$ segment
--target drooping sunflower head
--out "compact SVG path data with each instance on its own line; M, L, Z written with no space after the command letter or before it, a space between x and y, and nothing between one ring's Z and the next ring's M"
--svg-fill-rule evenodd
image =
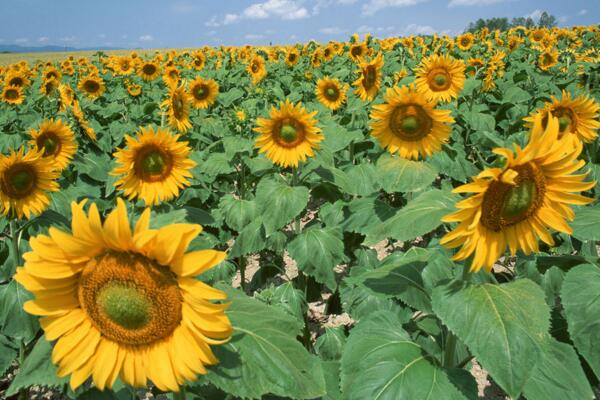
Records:
M42 121L37 129L33 129L29 132L31 137L30 144L31 147L42 153L42 157L51 159L56 169L60 171L64 170L68 165L77 151L77 145L74 134L70 127L61 119Z
M125 202L118 198L116 208L102 221L96 205L91 203L86 214L84 203L72 203L72 230L70 234L51 226L48 235L39 235L30 239L32 250L24 255L25 263L14 278L35 296L23 306L27 313L38 316L47 340L56 341L52 353L52 362L58 366L57 374L61 377L70 376L70 386L74 390L91 377L98 390L110 389L118 376L125 384L138 388L146 387L149 381L163 391L179 391L179 386L207 372L206 366L218 363L209 346L227 343L233 328L224 312L228 305L212 301L226 299L226 294L194 278L223 261L226 253L210 249L187 252L188 245L203 230L199 224L173 224L154 229L150 229L150 209L145 209L131 230Z
M317 81L316 92L317 100L326 107L332 110L336 110L340 108L346 99L346 87L343 87L337 79L332 79L327 77Z
M173 66L169 66L165 68L164 67L163 76L163 80L168 87L173 88L171 87L175 87L180 84L181 78L181 74L177 67Z
M363 60L359 62L358 78L352 83L355 88L356 95L364 101L372 101L377 94L381 85L382 74L381 70L384 64L384 57L382 53L379 53L370 61Z
M2 101L9 104L13 105L17 105L23 103L24 99L23 91L22 87L16 86L5 86L2 92Z
M148 205L155 205L164 201L169 201L178 196L181 189L189 185L188 179L192 177L190 170L197 164L189 158L191 150L185 141L179 141L179 135L174 135L169 131L162 128L142 127L136 137L126 136L127 148L118 150L114 155L117 161L117 166L110 174L121 177L114 185L123 192L128 199L140 198Z
M388 89L384 98L385 103L374 106L370 116L372 133L389 152L393 154L397 152L401 157L411 159L428 156L440 150L443 143L447 141L451 132L450 124L454 122L449 110L435 109L436 102L428 100L413 86L405 86L401 88L396 87Z
M189 117L190 113L190 96L186 91L183 85L176 87L174 86L170 88L168 98L162 103L162 107L166 107L169 124L180 132L185 132L192 127Z
M545 129L551 116L558 119L559 127L559 138L568 133L574 134L579 140L585 142L593 142L598 136L598 129L600 129L600 122L597 121L600 114L600 105L592 98L588 95L583 95L573 98L570 93L563 90L561 100L552 95L552 101L545 104L543 108L534 112L528 117L524 118L528 126L532 127L537 115L541 117L542 127Z
M0 155L0 209L4 215L20 219L25 216L28 220L32 215L39 215L49 206L48 192L59 191L59 186L56 180L59 174L51 158L45 158L41 152L32 149L25 154L23 147L18 152L12 151L8 156Z
M59 82L57 79L53 78L48 78L50 79L44 79L41 84L40 89L40 93L46 96L50 96L54 95L57 91L58 90Z
M73 89L67 84L60 84L58 88L60 96L60 100L59 111L63 112L67 110L73 103L75 99L75 93Z
M95 99L101 96L104 92L106 88L103 80L98 76L93 75L89 75L89 76L81 78L78 85L79 90L84 93L87 97L91 99Z
M465 77L464 73L465 67L463 60L454 59L447 55L433 55L422 60L421 65L416 72L416 85L418 90L425 94L428 99L439 101L449 101L454 98L457 98L464 85Z
M139 64L137 71L138 75L145 81L151 81L155 79L159 76L161 71L160 66L157 62L151 61L147 61Z
M294 104L287 100L280 103L279 108L272 107L269 119L257 118L257 127L253 129L260 134L256 141L256 147L274 163L283 167L293 166L297 167L300 161L304 161L308 157L314 156L314 149L318 148L323 138L314 118L316 112L308 113L301 103Z
M450 248L463 247L452 257L456 260L463 260L474 254L471 266L473 272L484 267L488 272L508 247L513 256L518 249L527 254L539 251L538 238L550 246L555 244L549 229L569 234L573 232L565 220L572 220L575 215L569 204L584 205L594 200L574 193L587 190L595 186L595 182L583 182L589 172L576 175L572 175L585 165L585 160L576 160L582 150L582 144L571 135L565 135L559 138L559 119L550 116L547 125L543 127L541 115L537 115L534 121L529 144L523 149L516 145L516 155L511 149L499 148L493 151L506 159L503 167L486 169L474 178L472 182L454 189L455 193L475 193L470 197L455 204L459 210L443 218L443 222L459 222L458 226L442 238L441 243Z
M198 77L189 83L189 91L192 103L195 108L206 109L215 102L219 92L219 86L216 81L209 79L205 79Z
M557 50L548 50L541 53L538 58L538 66L542 71L547 71L558 63L558 55L559 55Z

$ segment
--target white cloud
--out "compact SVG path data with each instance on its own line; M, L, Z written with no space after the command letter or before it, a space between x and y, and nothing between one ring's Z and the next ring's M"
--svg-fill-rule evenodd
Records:
M29 39L27 38L16 38L14 42L19 44L21 43L25 43L29 42Z
M218 27L221 25L218 21L217 23L217 18L214 14L209 21L205 22L205 26L210 27Z
M412 35L412 34L419 35L430 35L437 32L437 30L429 25L410 24L406 26L405 30L405 34Z
M154 39L152 35L147 34L139 37L139 41L145 42L149 41L153 41Z
M343 34L348 32L348 30L337 27L326 27L319 29L319 32L323 34L330 35L338 35Z
M451 0L448 5L448 7L463 6L479 6L490 5L503 2L507 0Z
M542 11L538 9L535 10L528 14L524 15L525 18L530 18L534 20L534 21L539 19L541 17Z
M72 42L76 41L76 37L74 36L67 36L59 39L60 41L65 42Z
M558 21L562 23L566 23L569 18L568 16L560 16L558 19Z
M43 43L48 41L49 39L48 37L42 36L44 37L39 37L38 40L38 42Z
M376 13L381 10L392 7L405 7L412 6L426 1L428 0L370 0L368 3L363 5L362 10L363 15L372 15Z
M579 11L577 15L580 16L586 15L588 12L588 10L587 9L583 9Z
M286 20L292 20L305 18L309 17L309 13L307 9L298 5L297 2L290 0L268 0L264 2L252 4L241 12L241 14L227 14L223 22L225 24L229 24L237 22L242 19L264 19L276 17Z
M246 34L244 37L245 39L250 40L255 40L264 38L265 36L261 34Z

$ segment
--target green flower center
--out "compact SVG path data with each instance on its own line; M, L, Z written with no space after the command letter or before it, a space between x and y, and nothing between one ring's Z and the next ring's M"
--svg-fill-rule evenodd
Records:
M338 93L336 89L332 87L330 87L326 89L326 95L329 99L333 100L337 99L338 95Z
M204 86L200 86L200 85L196 87L194 91L194 95L196 99L201 99L205 98L208 94L208 92L205 88Z
M15 192L20 193L28 192L31 187L34 183L35 177L31 171L27 169L22 169L10 175L10 183Z
M445 75L443 74L436 74L434 78L434 80L437 86L444 86L446 83L447 79Z
M59 149L60 142L55 136L51 135L47 135L42 138L41 142L41 146L44 150L44 156L48 156L53 155L57 153Z
M145 173L152 175L158 175L162 174L165 168L166 164L165 160L162 154L158 151L155 150L150 152L143 158L142 163L142 167Z
M413 116L407 116L402 120L401 125L401 129L406 132L408 133L412 133L416 132L419 128L419 122L417 118Z
M283 141L287 143L291 143L295 141L298 137L298 133L296 128L293 126L289 124L283 124L280 131L280 136Z
M560 132L564 132L571 124L572 123L571 118L565 115L566 116L561 116L559 119L559 128Z
M100 308L110 320L123 327L129 329L138 329L144 326L149 322L151 315L151 303L147 297L135 288L122 283L115 283L109 284L102 288L97 298Z
M18 94L17 90L13 89L8 89L5 94L5 97L9 100L13 100L18 98Z
M527 180L512 188L506 193L501 212L501 216L505 218L513 218L522 214L529 209L536 196L537 191L535 181Z

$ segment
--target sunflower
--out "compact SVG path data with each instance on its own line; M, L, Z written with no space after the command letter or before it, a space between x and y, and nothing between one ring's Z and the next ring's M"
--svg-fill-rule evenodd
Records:
M67 84L60 84L58 88L60 97L59 100L59 111L62 112L66 111L68 107L72 105L75 98L75 94L73 89Z
M348 55L351 60L356 63L361 62L362 58L368 55L368 49L367 44L363 42L364 43L355 43L351 45L348 51Z
M22 88L29 86L31 82L28 77L26 73L18 71L11 71L6 74L4 81L5 86L16 86Z
M206 58L202 52L198 50L193 53L192 57L192 61L191 63L194 69L198 71L202 70L204 67L206 62Z
M468 32L457 37L456 40L456 44L459 49L463 51L467 51L470 50L474 43L474 37L472 33Z
M124 56L120 57L117 57L115 61L115 66L114 64L115 72L119 75L129 75L134 72L135 64L133 60L128 56Z
M332 110L338 110L346 100L346 87L343 87L337 79L332 79L327 77L317 81L316 92L317 100L326 107Z
M74 390L91 377L95 386L100 390L111 388L117 377L130 386L146 388L148 379L162 391L179 391L179 386L207 372L205 366L219 363L209 347L227 342L232 334L232 327L224 311L229 305L210 301L226 299L226 294L194 278L223 261L226 253L210 249L185 252L190 243L203 230L199 224L172 224L156 229L150 229L150 208L144 209L132 232L125 203L118 198L117 206L102 223L96 204L91 204L86 215L83 202L71 204L72 215L71 234L51 226L48 235L39 235L30 239L32 250L24 255L25 265L17 269L15 279L35 296L23 305L27 313L39 316L47 340L56 341L52 353L52 360L58 367L58 377L70 376L70 386Z
M475 76L478 70L482 69L485 65L485 62L480 58L469 58L468 61L468 65L469 65L466 69L467 73L471 76Z
M447 141L451 132L451 128L449 124L454 122L449 110L434 109L436 102L429 100L413 86L396 87L388 89L384 98L385 103L374 106L370 116L372 133L391 154L398 152L402 158L416 159L420 156L424 157L440 150L443 143Z
M47 96L51 96L52 95L58 90L59 82L57 79L53 78L48 78L50 79L44 79L41 84L40 89L40 93Z
M600 107L593 98L588 95L584 95L574 98L567 92L563 90L561 101L552 95L551 102L546 104L541 110L536 111L524 119L528 123L528 127L532 125L537 115L541 115L543 128L547 126L549 115L558 118L559 124L559 136L563 136L565 133L569 132L575 135L581 140L585 142L593 142L598 136L597 130L600 129L600 123L598 119L600 112Z
M79 125L84 132L92 141L96 141L96 134L93 128L90 127L86 119L80 106L79 101L75 100L72 104L72 108L71 110L73 115L77 121Z
M243 110L239 110L235 112L235 115L238 120L238 121L242 122L246 120L246 114Z
M189 84L189 90L192 104L195 108L206 109L215 102L219 92L219 86L216 81L209 79L205 79L198 77Z
M180 84L179 83L181 79L180 71L174 66L169 66L164 69L163 76L163 80L165 84L169 87L175 87Z
M137 69L137 73L143 80L147 81L151 81L157 78L160 74L160 66L158 63L151 61L147 61L139 64Z
M465 79L464 71L465 67L464 62L453 58L447 55L433 55L422 60L420 67L416 71L416 82L417 89L423 93L428 99L432 99L438 101L449 101L454 98L457 98L464 85Z
M105 90L105 86L104 82L100 77L93 75L89 75L89 76L81 78L78 85L79 90L83 92L87 97L91 99L95 99L99 97L103 94Z
M39 215L49 206L49 199L47 192L54 192L60 190L56 179L60 173L55 169L54 161L50 158L44 158L42 152L34 150L24 153L24 149L20 148L18 152L12 151L9 156L0 155L0 207L4 215L21 219L24 215L28 219L33 215Z
M384 64L384 58L382 53L378 53L370 62L363 60L360 61L358 70L359 76L357 80L352 83L356 88L356 94L364 101L372 101L378 93L381 83L381 70Z
M565 220L574 219L574 213L568 204L589 204L593 199L572 193L588 190L594 186L596 182L583 182L588 173L572 175L586 164L584 160L576 160L582 150L582 144L570 135L559 136L559 120L551 116L545 129L542 123L542 118L539 114L535 119L529 144L523 149L516 145L516 156L508 148L498 148L493 151L506 159L504 167L487 169L474 178L472 182L454 189L455 193L475 193L475 195L456 203L459 210L443 218L443 222L459 222L458 226L441 239L442 244L450 248L462 247L452 259L462 261L474 253L470 271L477 271L484 267L488 272L508 247L513 256L520 249L526 254L539 251L537 237L550 246L555 244L548 228L569 234L573 232Z
M166 107L169 121L169 124L180 132L185 132L192 127L189 119L190 111L190 96L182 85L177 87L173 86L169 91L169 96L161 105L161 107Z
M257 118L258 127L253 129L260 134L256 142L256 147L274 163L283 167L298 166L299 161L304 161L308 157L314 156L313 149L319 148L319 143L323 138L314 118L316 111L311 113L307 112L301 103L294 104L288 100L279 104L279 109L272 107L269 119Z
M24 97L22 88L18 86L5 86L2 93L2 101L9 104L16 105L23 103L25 97Z
M542 71L547 71L558 63L558 51L554 50L548 50L541 53L538 58L538 66Z
M255 55L250 61L246 69L246 71L250 74L253 84L257 84L265 78L267 74L264 58L259 55Z
M298 50L295 48L291 48L289 49L288 49L285 55L285 61L288 66L292 66L296 64L298 61L300 57Z
M529 36L531 42L537 44L541 42L546 36L546 30L542 28L538 28L540 29L536 29L532 30Z
M197 164L188 158L192 150L187 146L188 142L178 142L179 135L173 135L169 130L161 128L155 129L148 127L142 127L136 137L126 136L127 148L118 150L114 155L118 165L110 174L121 178L114 184L117 188L123 190L124 194L130 200L137 197L141 198L148 205L155 205L163 201L168 201L178 196L181 189L190 184L187 179L192 177L190 170Z
M75 154L77 149L77 144L72 130L65 122L60 119L55 120L51 119L42 122L37 129L30 130L30 146L42 153L42 157L46 158L50 158L53 162L55 169L61 171L66 168Z
M131 83L126 85L126 88L128 92L132 97L136 97L140 95L142 91L142 89L141 85Z
M53 66L49 66L44 69L44 70L42 74L42 78L46 80L53 79L60 81L61 79L61 73L58 69Z

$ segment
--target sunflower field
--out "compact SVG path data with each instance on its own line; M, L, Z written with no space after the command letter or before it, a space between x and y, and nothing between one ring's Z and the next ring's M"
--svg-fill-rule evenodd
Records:
M36 399L42 386L53 399L352 399L363 400L478 399L483 389L474 371L483 371L502 396L516 400L591 399L600 391L600 104L600 28L592 26L468 33L455 37L433 35L382 39L353 35L348 41L264 47L226 47L112 56L99 52L92 57L29 65L25 62L0 67L0 391L4 399Z

